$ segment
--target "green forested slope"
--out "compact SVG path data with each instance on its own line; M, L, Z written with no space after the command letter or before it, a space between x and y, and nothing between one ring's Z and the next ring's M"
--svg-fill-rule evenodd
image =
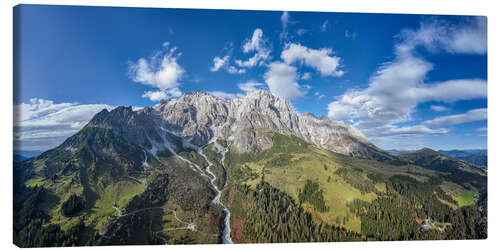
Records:
M202 177L183 162L168 154L159 154L158 159L138 146L130 144L114 130L104 128L86 127L58 147L30 160L14 165L15 174L14 197L14 242L22 247L50 246L129 244L154 244L196 242L218 243L216 236L220 234L221 212L209 204L215 194ZM166 230L171 228L186 227L174 217L174 213L182 221L188 223L196 223L198 227L196 233L191 230Z
M487 210L486 174L451 158L443 158L427 150L417 155L406 155L400 160L382 162L350 157L319 148L296 137L262 130L274 143L267 151L256 148L249 153L240 153L226 141L218 140L203 148L202 152L212 164L211 170L216 177L215 185L224 192L221 199L231 212L231 237L235 243L254 242L299 242L322 241L390 240L486 238ZM211 202L216 193L204 176L192 169L186 161L205 169L210 164L195 150L183 147L182 138L167 134L171 143L183 160L166 150L154 155L140 147L129 142L118 131L108 128L86 127L58 147L39 156L14 165L14 242L21 247L89 245L220 243L224 216L220 209ZM430 224L424 229L426 221Z
M409 164L395 166L384 163L354 158L334 153L318 148L292 136L268 133L275 143L270 149L262 151L257 149L250 153L238 153L231 150L226 157L225 163L228 169L228 180L229 186L226 193L226 199L234 213L232 217L233 235L246 241L259 238L260 230L256 235L246 228L254 223L250 209L257 200L250 198L241 200L237 198L238 194L245 193L260 192L259 187L268 185L287 194L311 220L314 225L330 225L354 235L359 234L363 240L453 239L459 239L463 228L485 224L486 213L479 211L481 206L476 200L464 208L458 200L465 193L478 190L473 186L461 183L453 183L458 179L445 172ZM427 217L434 222L433 230L424 231L420 225ZM303 227L297 227L290 230L297 234L312 234L311 238L318 237L315 232L302 232ZM257 228L276 228L274 222L260 221ZM482 238L487 232L475 230L473 234L467 234L466 238ZM485 176L463 171L477 179L472 182L486 182ZM461 188L455 194L447 189L450 183ZM473 216L464 221L464 210L474 211ZM274 235L271 229L269 239L280 239L280 235ZM438 230L439 226L443 226L443 232ZM281 202L275 204L279 210ZM337 238L337 240L346 240L346 238Z

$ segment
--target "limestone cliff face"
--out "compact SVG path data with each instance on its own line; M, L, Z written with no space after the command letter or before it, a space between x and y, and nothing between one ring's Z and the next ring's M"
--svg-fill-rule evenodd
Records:
M167 99L154 106L135 111L130 108L120 107L109 112L105 111L100 112L86 125L112 128L120 130L128 139L150 150L157 150L169 140L165 133L180 136L193 145L201 146L216 138L227 140L237 149L242 152L246 152L256 147L263 149L272 147L272 140L262 131L270 131L283 134L292 134L318 146L338 153L366 158L371 158L372 154L387 154L369 143L360 131L349 125L339 122L332 121L325 117L319 118L309 113L297 114L288 101L277 97L264 90L257 90L248 93L245 97L232 99L219 98L203 92L188 93L177 99Z

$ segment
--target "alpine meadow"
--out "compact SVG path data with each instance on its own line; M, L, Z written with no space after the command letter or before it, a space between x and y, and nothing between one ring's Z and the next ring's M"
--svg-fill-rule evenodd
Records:
M45 5L19 5L14 8L14 84L13 243L20 247L262 243L487 239L488 235L487 98L487 76L486 17L270 11L94 7Z

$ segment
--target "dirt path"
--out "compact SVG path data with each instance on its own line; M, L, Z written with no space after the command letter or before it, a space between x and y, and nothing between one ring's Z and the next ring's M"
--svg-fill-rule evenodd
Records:
M166 228L162 230L154 232L155 237L159 238L167 242L167 239L163 237L158 235L158 234L166 231L179 230L190 230L194 232L197 232L197 226L195 223L191 222L189 223L181 220L177 215L176 211L174 210L162 207L153 207L140 209L127 213L123 214L121 210L117 206L113 206L114 209L118 212L118 216L119 218L129 216L138 213L143 212L148 210L159 209L163 210L165 212L170 212L178 222L185 225L186 226L180 227L178 227ZM107 238L111 238L108 236L102 235L102 237Z

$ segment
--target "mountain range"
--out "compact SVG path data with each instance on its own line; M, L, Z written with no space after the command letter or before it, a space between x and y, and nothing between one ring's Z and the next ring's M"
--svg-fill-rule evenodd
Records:
M452 150L436 150L440 153L457 159L463 160L471 164L487 168L487 149L480 149L460 150L454 149ZM416 152L418 150L401 150L393 149L387 151L395 155L406 153Z
M32 157L35 157L41 154L42 152L43 151L33 150L14 150L13 155L13 161L16 162L20 162Z
M245 97L230 99L219 98L203 92L186 93L179 98L162 100L159 104L134 111L131 107L118 107L110 111L105 109L95 115L81 130L57 147L32 158L14 164L14 243L23 247L91 245L289 242L486 238L487 173L484 169L429 149L396 155L381 149L368 141L361 132L349 125L307 113L297 114L289 102L262 90L248 92ZM421 223L430 217L436 226L422 228Z
M475 165L487 168L487 150L477 149L473 149L475 150L438 150L438 152L457 159L463 160Z

